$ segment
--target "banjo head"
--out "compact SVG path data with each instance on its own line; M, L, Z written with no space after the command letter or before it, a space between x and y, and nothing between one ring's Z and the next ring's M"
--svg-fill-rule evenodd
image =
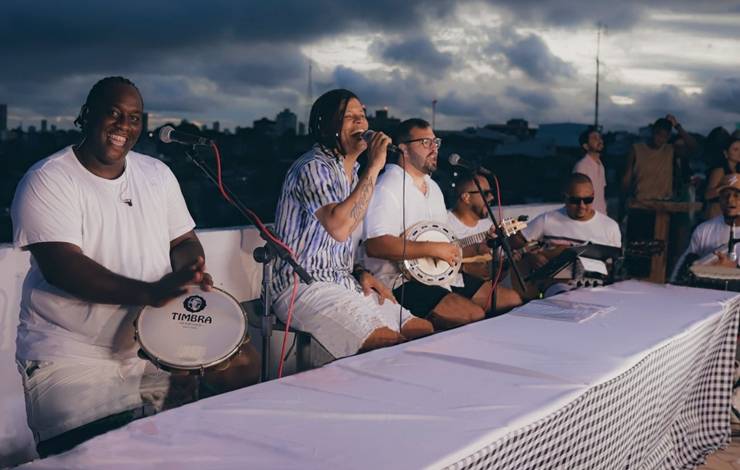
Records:
M413 279L424 284L446 286L459 271L460 267L460 263L451 265L444 261L432 258L417 258L419 259L405 260L402 263L402 271ZM406 238L411 241L425 242L424 241L453 243L457 240L456 236L450 227L443 223L431 221L423 221L414 225L407 230Z

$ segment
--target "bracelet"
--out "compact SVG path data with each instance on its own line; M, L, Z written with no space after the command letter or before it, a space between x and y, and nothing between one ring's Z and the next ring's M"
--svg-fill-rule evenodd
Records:
M359 279L363 273L369 272L362 266L360 265L355 265L352 272L352 276L359 281Z

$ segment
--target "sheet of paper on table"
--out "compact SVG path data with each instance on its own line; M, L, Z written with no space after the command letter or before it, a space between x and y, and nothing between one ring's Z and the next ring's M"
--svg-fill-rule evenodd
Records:
M607 313L614 310L614 306L569 301L564 299L549 298L545 299L534 300L516 309L509 314L520 316L572 322L580 323L588 320L599 314Z

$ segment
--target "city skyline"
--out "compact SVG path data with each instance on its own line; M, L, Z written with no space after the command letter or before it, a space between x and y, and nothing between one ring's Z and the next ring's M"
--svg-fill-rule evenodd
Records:
M439 129L460 129L521 118L536 126L545 122L593 122L597 22L607 24L601 39L600 123L607 129L634 131L670 111L693 131L704 133L720 124L731 130L740 122L740 80L735 76L740 62L735 52L740 44L735 25L740 21L740 4L727 0L710 2L658 1L647 7L636 1L623 2L614 10L613 3L560 0L546 3L481 1L377 2L370 8L328 0L312 3L284 1L271 4L213 1L199 17L183 12L201 10L203 5L185 1L174 7L133 1L123 5L40 2L45 8L30 8L26 2L9 0L0 23L0 62L11 65L0 79L0 103L8 103L8 128L44 120L60 129L69 129L91 85L102 76L119 74L131 78L141 90L152 128L184 119L199 125L220 121L223 128L237 128L286 108L295 111L299 122L305 122L310 101L329 88L346 87L358 93L369 112L387 107L397 118L420 116L431 120L432 102L436 100L436 122Z

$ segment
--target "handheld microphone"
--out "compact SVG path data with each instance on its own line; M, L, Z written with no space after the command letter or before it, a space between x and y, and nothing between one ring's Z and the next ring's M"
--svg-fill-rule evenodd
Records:
M165 143L177 143L190 146L210 146L211 140L207 138L175 130L172 126L168 125L161 128L159 132L159 140Z
M457 153L453 153L448 157L448 161L450 165L466 169L474 173L480 173L489 176L493 174L491 171L478 164L473 163L465 160Z
M362 133L362 139L369 143L372 139L376 133L376 131L372 130L366 130L366 131ZM390 152L397 153L401 153L398 147L394 144L390 143L387 148L387 151Z

